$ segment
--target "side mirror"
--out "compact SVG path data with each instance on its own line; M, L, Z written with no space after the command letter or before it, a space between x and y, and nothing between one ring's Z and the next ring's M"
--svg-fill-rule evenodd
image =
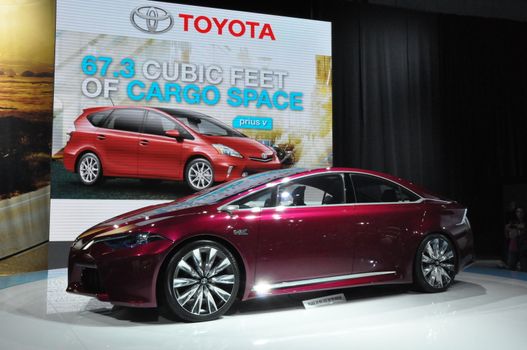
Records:
M169 130L165 132L166 135L170 137L177 138L181 138L181 135L179 131L174 129L175 130Z
M220 211L226 212L230 215L232 216L234 211L239 209L239 205L229 205L226 207L222 208L222 210Z

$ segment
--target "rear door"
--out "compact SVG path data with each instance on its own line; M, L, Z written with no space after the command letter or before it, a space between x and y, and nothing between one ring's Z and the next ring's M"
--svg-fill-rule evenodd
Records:
M353 266L356 273L390 271L399 271L403 263L402 259L406 241L413 233L422 217L422 208L419 201L420 197L397 184L388 180L375 176L356 173L351 176L356 197L355 210L353 214L354 256Z
M349 217L353 209L353 205L347 205L344 186L344 175L339 173L331 173L309 176L278 185L275 201L273 208L265 208L260 212L259 239L256 272L259 280L270 284L288 281L298 281L330 276L345 275L352 272L353 252Z
M102 161L104 174L110 176L122 176L133 177L137 176L138 150L139 131L143 122L145 110L141 109L115 109L106 120L102 128L98 128L95 142L97 151L101 157Z

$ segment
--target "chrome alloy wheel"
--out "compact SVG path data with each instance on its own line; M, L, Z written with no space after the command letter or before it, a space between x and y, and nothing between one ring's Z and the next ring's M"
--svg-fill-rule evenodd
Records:
M200 160L202 161L197 161L193 163L190 167L188 171L188 177L189 181L192 185L194 187L199 190L204 189L208 187L212 184L213 180L213 172L210 164L206 161Z
M79 167L78 171L82 181L87 184L91 184L97 181L99 177L100 173L100 163L98 158L93 154L89 153L89 154L84 155L80 161Z
M178 261L172 278L174 294L178 304L188 312L194 315L203 316L214 314L226 304L233 297L233 293L235 281L235 272L233 268L233 262L222 251L211 246L205 245L194 249L186 254Z
M421 269L426 282L433 288L441 289L449 285L452 281L455 275L455 265L454 261L455 255L450 242L446 238L440 237L435 237L427 242L421 254Z

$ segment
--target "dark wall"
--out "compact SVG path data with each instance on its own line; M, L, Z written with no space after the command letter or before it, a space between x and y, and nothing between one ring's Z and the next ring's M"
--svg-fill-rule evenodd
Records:
M479 236L478 248L480 252L489 254L498 251L502 245L503 225L502 198L503 184L527 182L527 65L527 43L524 38L527 34L527 24L517 22L449 16L443 16L440 23L441 81L442 92L441 117L445 128L451 126L444 135L446 142L444 152L450 172L445 175L448 181L448 192L466 203L472 211L472 220Z
M348 4L339 7L338 15L331 15L333 22L335 164L373 169L392 173L412 180L467 205L476 236L476 247L479 255L497 255L501 253L503 224L502 188L504 183L525 181L527 154L527 69L527 46L524 39L527 29L527 24L509 21L424 13L380 7Z
M179 1L183 3L333 21L334 165L358 167L388 172L411 180L467 205L476 237L476 249L479 256L500 254L502 242L502 189L504 183L527 182L527 32L527 24L513 21L429 13L352 2L312 0L308 2L220 1Z

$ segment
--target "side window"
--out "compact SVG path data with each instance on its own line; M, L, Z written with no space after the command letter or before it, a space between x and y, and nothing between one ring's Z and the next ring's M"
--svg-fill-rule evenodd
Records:
M140 109L115 109L111 114L109 118L108 117L105 124L105 128L125 131L138 132L143 121L144 114L144 110Z
M180 118L187 126L196 131L202 134L208 135L221 136L228 136L228 130L227 130L204 118L185 117L187 118Z
M110 114L111 110L107 110L105 111L97 112L90 114L87 118L88 120L93 126L98 127L102 127L108 115Z
M273 194L275 193L273 188L269 188L258 192L254 194L241 199L238 201L231 204L236 205L241 209L255 208L274 207L274 198Z
M151 134L155 135L166 136L166 132L170 130L178 130L181 136L188 139L193 139L192 135L188 132L176 122L160 114L155 112L149 111L147 117L146 122L144 126L143 133Z
M290 183L278 185L278 206L314 206L338 204L345 203L344 188L343 177L339 174L329 174L325 175L312 176L291 181Z
M354 174L352 178L356 196L357 203L380 203L403 202L411 202L420 199L417 195L394 183L374 176Z

